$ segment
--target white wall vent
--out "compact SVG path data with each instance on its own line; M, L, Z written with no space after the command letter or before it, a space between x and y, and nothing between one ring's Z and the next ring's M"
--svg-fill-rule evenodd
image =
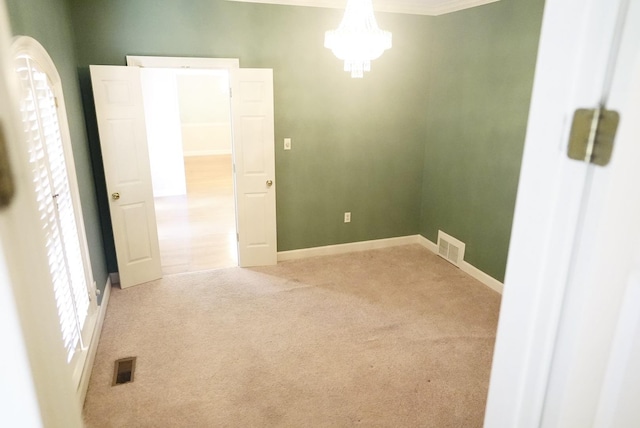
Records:
M464 258L465 244L462 242L439 230L438 233L438 255L455 265L459 267Z

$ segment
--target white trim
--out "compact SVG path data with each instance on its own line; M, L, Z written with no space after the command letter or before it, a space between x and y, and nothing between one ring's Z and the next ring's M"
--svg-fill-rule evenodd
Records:
M0 119L2 123L6 152L15 182L16 192L9 205L0 210L0 290L1 305L0 344L13 352L4 352L0 362L7 369L0 386L0 412L3 424L10 426L45 426L82 427L80 409L75 399L75 388L72 384L70 367L66 362L66 355L60 333L59 322L49 269L44 232L41 227L18 105L19 88L9 45L11 37L10 28L5 2L0 0L0 101Z
M278 261L282 261L306 258L311 257L331 255L385 248L418 243L418 235L411 235L409 236L399 237L340 244L317 247L303 249L277 252Z
M278 252L278 262L283 261L307 258L312 257L343 254L353 252L372 250L412 244L418 244L426 248L437 255L439 246L423 236L418 234L406 236L341 244ZM460 267L461 270L479 281L496 292L502 294L504 285L499 281L467 262L462 260Z
M631 404L634 400L625 399L625 392L630 397L637 397L637 388L631 385L640 385L639 378L640 344L640 271L633 271L629 278L629 283L622 300L621 308L606 370L606 374L600 394L600 400L594 426L600 427L625 426L625 419L629 426L633 420L638 421L637 406Z
M460 269L493 290L501 294L503 294L504 284L464 260L460 264ZM429 240L421 235L418 235L419 237L417 242L434 253L438 255L438 245Z
M391 0L376 0L373 2L374 10L378 12L423 15L435 16L462 10L495 2L500 0L445 0L438 2L439 4L430 5L426 2ZM227 0L229 1L296 6L318 7L342 9L345 9L346 0Z
M499 1L500 0L454 0L431 9L432 13L429 15L437 16L446 14L467 9L492 3ZM405 13L412 13L417 14L417 12L402 12Z
M2 321L0 325L0 342L5 350L0 357L0 365L11 369L4 371L0 389L0 412L3 424L10 426L44 426L47 422L39 408L44 404L39 400L47 399L47 394L39 393L37 386L51 374L44 370L36 371L38 362L30 361L30 357L37 356L28 338L41 337L45 345L57 340L47 337L52 333L57 333L55 325L43 321L40 326L29 326L22 318L35 318L31 314L39 314L37 306L42 302L51 307L47 296L38 292L38 287L47 285L41 266L48 266L44 250L31 254L31 249L43 248L41 235L37 229L27 240L23 232L37 227L38 222L32 220L36 218L37 208L25 213L19 210L21 199L31 199L16 191L7 206L0 209L0 311ZM0 0L0 100L0 120L3 128L0 132L0 136L3 140L0 157L10 164L15 185L18 189L24 182L29 183L28 174L19 174L29 169L22 167L27 162L17 162L18 148L21 142L16 138L21 132L17 115L17 91L16 78L9 53L11 38L10 24L4 2ZM35 289L33 300L19 294L30 289ZM16 217L26 226L13 222ZM9 235L5 231L15 231ZM50 315L49 320L55 319Z
M186 157L208 156L227 155L231 155L232 153L231 149L216 149L212 150L202 150L186 151L182 154Z
M467 262L463 260L460 265L460 269L493 290L501 294L503 294L504 284L489 275Z
M216 58L194 57L167 57L145 56L132 56L126 55L127 66L133 67L156 68L183 68L206 69L235 69L239 68L239 59L235 58Z
M95 324L90 345L89 346L88 353L78 387L78 397L80 406L83 407L97 351L110 297L112 284L111 283L111 277L108 275L103 295L102 300L98 310L98 318Z
M421 235L418 235L418 242L419 244L433 252L433 253L438 254L438 245L425 237Z

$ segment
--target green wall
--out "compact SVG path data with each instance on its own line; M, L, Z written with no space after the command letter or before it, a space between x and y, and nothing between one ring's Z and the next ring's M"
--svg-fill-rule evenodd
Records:
M68 116L72 145L84 219L93 273L99 289L104 289L107 277L107 273L100 221L97 205L91 160L89 155L77 75L72 31L66 5L63 0L6 0L13 34L31 36L42 44L52 58L61 77Z
M394 47L373 63L371 72L360 80L351 79L331 52L323 46L324 32L339 25L342 10L229 2L221 0L156 1L152 0L69 0L75 30L78 64L81 69L83 93L91 93L87 70L89 64L125 65L125 55L206 56L239 58L241 67L274 68L278 250L287 250L356 241L416 234L419 226L425 127L424 112L428 94L424 79L428 64L422 40L429 40L432 18L404 15L378 14L379 26L393 32ZM89 120L91 151L99 150L94 120ZM282 151L282 139L292 137L293 151ZM343 224L344 211L352 211L352 223ZM112 237L107 235L108 253L112 253ZM110 270L116 261L110 258Z
M466 243L465 260L498 280L503 281L507 256L531 92L544 0L503 0L488 5L438 17L433 24L433 35L429 50L428 104L424 113L426 126L420 234L435 242L439 229Z
M90 151L94 159L109 271L117 270L88 74L88 64L125 65L125 55L239 57L241 66L274 68L278 247L280 251L420 233L435 242L439 228L467 243L466 260L499 280L503 281L544 0L507 0L439 17L377 13L380 27L393 32L393 48L372 64L373 70L361 80L352 80L332 53L323 47L324 30L335 28L343 15L341 10L229 2L222 0L68 0L75 34L76 54L85 106ZM294 150L282 151L282 139L291 136ZM344 211L352 211L352 224L341 222Z

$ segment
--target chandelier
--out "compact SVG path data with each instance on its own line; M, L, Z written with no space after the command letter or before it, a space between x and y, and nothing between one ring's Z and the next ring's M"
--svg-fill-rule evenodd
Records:
M344 70L350 72L352 78L362 78L365 71L370 71L371 61L381 56L385 50L391 48L392 36L390 32L379 29L374 14L371 0L347 0L346 11L338 29L326 31L324 46L332 50L335 56L344 61Z

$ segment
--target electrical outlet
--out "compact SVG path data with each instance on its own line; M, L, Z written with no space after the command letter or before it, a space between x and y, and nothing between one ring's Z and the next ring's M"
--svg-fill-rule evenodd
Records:
M285 138L284 141L284 150L291 150L291 138Z
M350 223L351 221L351 212L345 212L344 215L344 223Z

